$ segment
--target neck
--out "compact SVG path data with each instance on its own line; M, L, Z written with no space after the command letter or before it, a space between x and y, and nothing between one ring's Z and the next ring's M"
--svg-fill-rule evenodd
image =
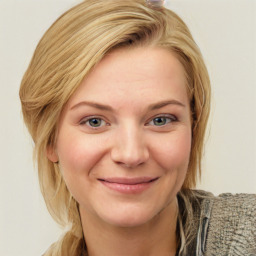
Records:
M107 255L118 256L128 256L132 255L145 256L151 256L155 255L162 256L174 256L176 252L177 246L176 229L178 209L176 201L175 200L171 203L156 216L151 220L139 226L133 227L117 227L101 221L80 206L80 210L82 223L87 248L89 256L103 256Z

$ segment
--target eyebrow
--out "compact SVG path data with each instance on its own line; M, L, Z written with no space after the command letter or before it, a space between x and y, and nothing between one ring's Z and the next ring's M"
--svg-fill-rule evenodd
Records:
M90 106L101 110L112 111L113 111L113 108L110 106L97 103L93 102L85 101L81 101L83 102L78 102L80 103L76 104L70 108L72 110L77 108L81 106Z
M80 102L71 107L70 110L72 110L82 106L88 106L102 110L109 111L114 111L114 110L111 106L97 103L88 101L84 101ZM175 100L167 100L151 104L148 106L148 110L154 110L159 109L165 106L170 105L175 105L183 107L185 107L185 105L179 101Z
M153 104L149 105L148 109L151 110L155 110L163 107L169 105L177 105L183 107L185 107L185 104L181 103L180 101L174 100L165 100L167 101L163 101Z

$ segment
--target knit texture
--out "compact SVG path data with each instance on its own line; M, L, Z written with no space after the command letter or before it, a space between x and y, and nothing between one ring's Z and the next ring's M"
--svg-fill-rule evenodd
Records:
M208 229L206 236L206 243L205 256L256 256L256 195L244 194L238 194L234 195L230 194L222 194L218 197L214 197L212 204L211 215L209 220Z

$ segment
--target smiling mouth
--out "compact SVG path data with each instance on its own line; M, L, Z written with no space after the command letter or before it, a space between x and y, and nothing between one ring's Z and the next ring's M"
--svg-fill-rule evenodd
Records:
M140 193L150 188L159 178L160 177L151 178L153 177L147 177L131 178L127 178L113 177L115 178L98 179L103 185L114 191L127 194L135 194Z

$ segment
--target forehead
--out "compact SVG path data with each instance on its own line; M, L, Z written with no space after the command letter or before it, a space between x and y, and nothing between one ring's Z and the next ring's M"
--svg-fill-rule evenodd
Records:
M158 48L145 48L139 47L130 49L126 48L118 49L113 51L103 58L83 81L75 93L70 100L71 104L77 101L87 100L98 101L110 101L114 104L116 100L120 100L121 97L124 100L132 99L137 100L142 99L142 97L146 97L149 101L155 101L159 98L168 97L175 97L184 102L187 98L186 81L184 68L175 55L166 49Z

